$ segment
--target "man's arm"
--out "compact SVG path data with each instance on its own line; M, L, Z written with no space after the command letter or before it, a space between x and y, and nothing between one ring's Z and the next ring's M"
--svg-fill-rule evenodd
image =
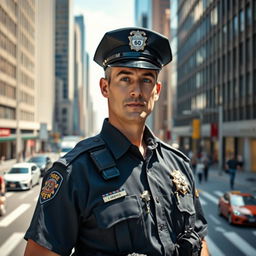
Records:
M1 188L0 194L4 194L3 195L5 194L5 183L4 179L2 179ZM0 195L0 196L1 196L2 195Z
M38 244L32 240L29 239L27 243L25 251L24 256L33 256L37 255L44 256L60 256L60 255L55 253L44 247Z
M208 248L207 243L205 239L203 239L202 242L202 248L200 256L210 256Z

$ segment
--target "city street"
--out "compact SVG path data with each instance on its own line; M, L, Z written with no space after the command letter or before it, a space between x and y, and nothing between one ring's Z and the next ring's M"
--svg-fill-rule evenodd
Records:
M256 235L256 228L250 227L243 227L231 225L228 222L226 218L218 216L218 199L224 192L229 191L229 177L224 172L220 177L217 170L210 170L209 182L202 182L198 187L200 190L200 198L209 226L209 230L207 240L212 256L249 256L256 255L256 249L255 245ZM236 181L235 189L244 192L250 192L255 194L256 175L252 173L250 174L238 173Z
M209 173L209 180L197 186L200 191L200 199L206 215L209 225L209 234L207 238L208 243L212 256L249 256L256 255L255 238L256 240L256 228L235 226L231 226L225 218L218 216L217 205L218 199L224 192L229 190L229 182L228 175L224 173L220 176L217 169L212 168ZM18 256L23 255L24 248L26 243L23 237L31 219L37 200L39 191L41 184L39 186L35 186L31 191L17 192L7 192L7 198L8 202L7 209L7 213L4 217L0 217L0 256ZM245 192L256 193L255 189L256 177L256 173L238 173L236 181L236 189Z

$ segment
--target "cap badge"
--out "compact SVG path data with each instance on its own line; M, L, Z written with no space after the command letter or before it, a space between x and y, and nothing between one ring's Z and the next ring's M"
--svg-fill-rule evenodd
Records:
M139 51L144 49L146 45L146 39L147 41L146 33L142 31L136 30L138 31L132 31L130 32L130 36L128 37L130 42L129 41L130 49L132 50Z

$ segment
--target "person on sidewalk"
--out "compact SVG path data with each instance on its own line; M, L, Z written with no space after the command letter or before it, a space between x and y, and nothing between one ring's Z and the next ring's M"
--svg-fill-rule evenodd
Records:
M230 158L226 163L226 169L228 173L230 176L230 189L233 190L234 188L235 179L237 170L239 167L239 162L236 160L234 152L233 154L232 152Z
M204 165L203 173L204 181L206 182L208 181L208 177L209 165L210 164L209 161L210 161L208 156L207 152L203 152L202 154L202 158L201 158Z
M197 174L199 184L200 184L202 183L203 173L205 166L202 158L200 158L197 160L196 169L196 176Z

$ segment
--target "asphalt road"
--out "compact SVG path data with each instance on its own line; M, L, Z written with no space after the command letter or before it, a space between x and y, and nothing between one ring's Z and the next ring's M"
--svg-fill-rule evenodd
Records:
M26 242L23 238L24 234L30 223L38 197L39 192L41 184L36 186L35 186L29 191L21 191L7 192L7 212L5 216L0 217L0 256L19 256L23 255L26 244Z
M200 192L200 199L207 219L209 224L209 234L206 238L208 242L210 250L212 256L256 256L256 228L233 226L228 224L227 220L222 217L218 216L217 209L217 204L219 196L226 191L229 190L229 185L226 180L221 177L215 176L212 177L210 173L209 181L198 185ZM23 237L25 232L29 225L37 200L41 184L34 187L31 191L17 192L7 192L7 199L8 203L7 208L7 212L5 216L0 218L0 256L19 256L23 255L24 250L26 243ZM254 187L240 186L238 185L236 189L243 191L253 192Z

